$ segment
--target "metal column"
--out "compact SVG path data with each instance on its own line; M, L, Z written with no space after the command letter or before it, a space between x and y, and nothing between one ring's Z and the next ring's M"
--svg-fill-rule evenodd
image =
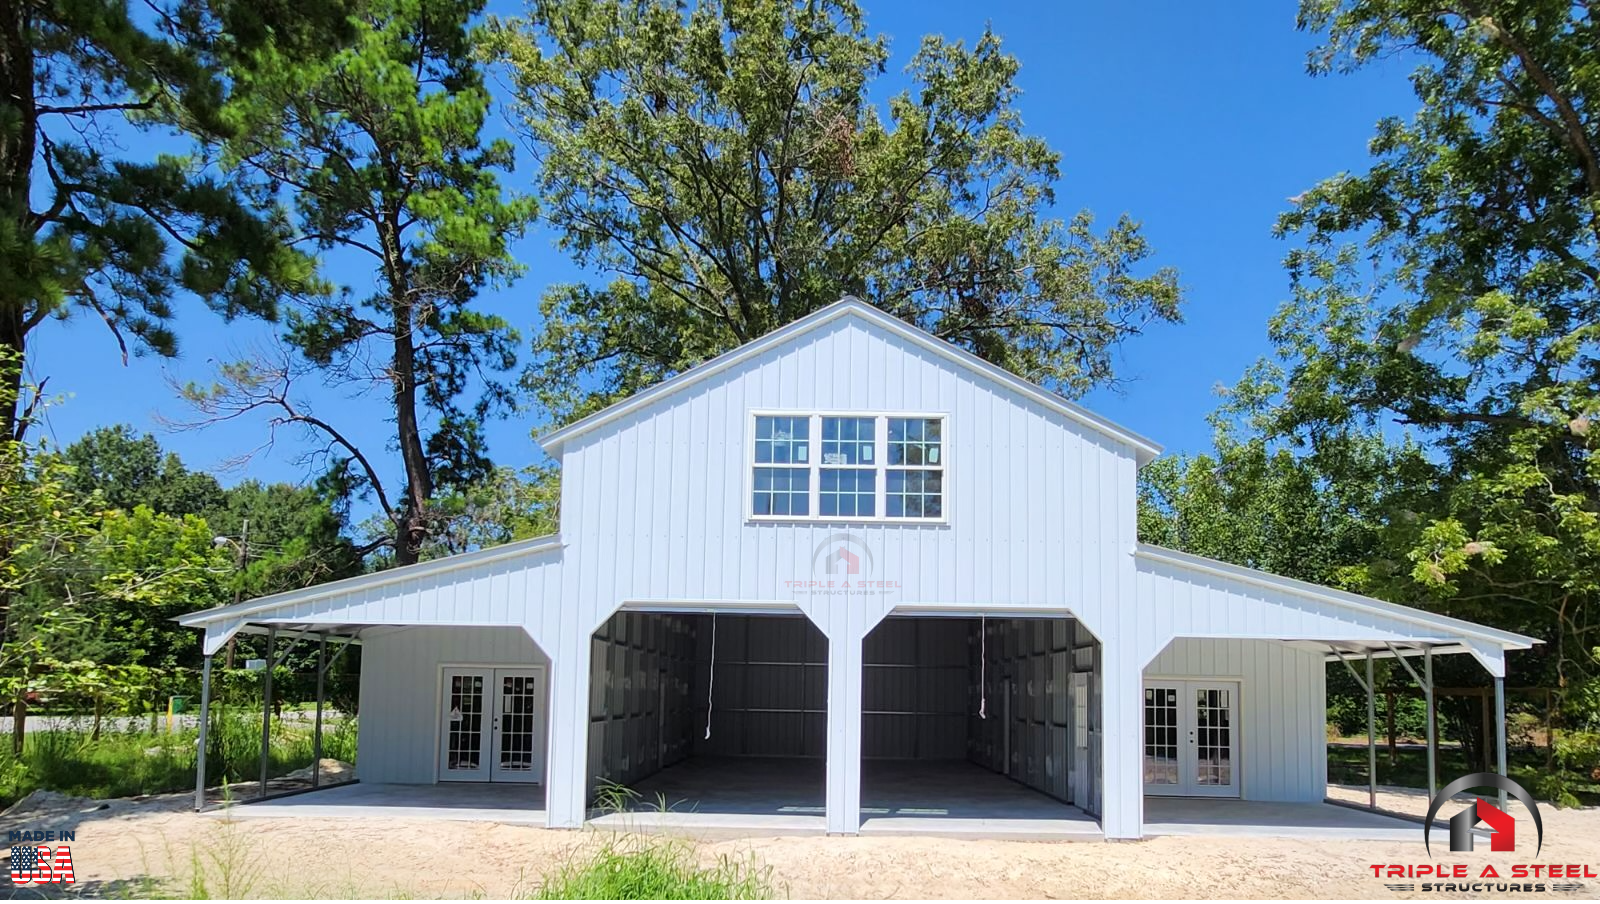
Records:
M313 744L313 759L311 781L311 786L315 788L319 787L322 755L322 740L325 676L327 668L326 649L326 633L319 636L317 667L316 705Z
M270 737L271 709L275 646L277 627L269 627L267 636L266 669L263 685L263 706L259 797L265 797L267 788L270 754Z
M1437 773L1436 703L1433 678L1432 649L1430 645L1424 649L1424 674L1426 681L1425 695L1426 701L1426 739L1429 796L1430 802L1437 794Z
M1497 769L1499 776L1507 777L1507 742L1504 688L1504 678L1497 675L1494 679L1495 711L1495 726L1497 741ZM1499 808L1504 811L1507 805L1507 792L1502 788L1499 792Z
M1373 654L1369 648L1366 654L1366 688L1368 699L1368 717L1367 721L1369 774L1369 807L1376 808L1376 751L1375 736L1376 720L1375 707Z
M1392 644L1384 644L1391 652L1398 663L1403 666L1424 692L1426 703L1426 720L1427 760L1429 795L1430 801L1436 792L1436 746L1434 716L1434 686L1432 672L1431 646L1423 646L1424 666L1424 673L1420 676L1398 649Z
M203 660L201 697L199 713L199 720L195 799L195 809L199 812L205 805L205 797L207 766L207 751L212 662L212 654L206 654Z
M1368 694L1368 734L1369 757L1369 808L1376 809L1376 776L1375 772L1376 752L1374 736L1375 732L1375 701L1373 695L1373 676L1372 653L1368 650L1366 677L1365 682L1342 650L1330 642L1328 645L1333 654L1345 667L1357 685Z

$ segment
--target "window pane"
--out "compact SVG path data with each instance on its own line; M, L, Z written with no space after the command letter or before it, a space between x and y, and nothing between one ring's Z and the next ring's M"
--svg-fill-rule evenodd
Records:
M874 461L873 436L876 422L871 418L856 418L824 417L823 421L822 464L827 466L856 465Z
M756 421L756 441L755 445L756 463L801 464L809 462L809 418L804 416L757 416Z
M942 472L933 470L892 470L887 472L886 491L887 514L891 517L922 518L942 518Z
M871 516L875 509L876 472L869 469L844 469L824 468L821 472L819 492L821 514L825 516Z
M752 511L758 515L805 515L809 513L809 470L804 468L759 467L755 467Z
M889 418L888 463L892 466L933 467L942 465L942 424L939 418Z

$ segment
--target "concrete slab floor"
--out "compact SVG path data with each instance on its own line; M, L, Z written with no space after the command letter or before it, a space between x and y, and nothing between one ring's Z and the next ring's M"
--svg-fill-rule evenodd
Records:
M262 801L239 801L222 808L207 811L207 815L235 818L347 818L398 817L443 820L489 821L511 824L545 826L546 820L544 788L540 785L522 784L450 783L427 785L359 783Z
M1206 798L1182 798L1146 796L1144 833L1148 836L1169 835L1210 835L1214 836L1403 841L1421 841L1421 824L1389 816L1323 803L1298 803Z
M645 831L680 830L716 834L811 834L825 832L825 764L821 759L736 757L695 757L650 776L633 786L637 796L626 813L593 813L590 824L601 827ZM861 833L1037 839L1102 839L1098 823L1083 812L973 764L960 761L895 761L864 762Z
M962 761L867 760L863 765L861 834L932 835L1030 840L1103 840L1099 823L1079 809L974 764Z
M702 837L745 837L753 835L825 834L825 762L817 758L717 757L692 757L641 780L632 787L635 795L625 812L591 811L590 824L596 827L626 831L683 831Z

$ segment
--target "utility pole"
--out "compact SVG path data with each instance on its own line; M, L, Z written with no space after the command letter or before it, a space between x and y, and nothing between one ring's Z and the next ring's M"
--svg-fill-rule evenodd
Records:
M217 537L215 541L218 545L225 543L233 545L235 550L235 564L233 604L237 605L242 599L242 581L244 570L248 560L248 519L243 519L241 529L241 534L238 540L225 537ZM234 667L236 640L236 635L229 638L226 646L224 668L231 671Z

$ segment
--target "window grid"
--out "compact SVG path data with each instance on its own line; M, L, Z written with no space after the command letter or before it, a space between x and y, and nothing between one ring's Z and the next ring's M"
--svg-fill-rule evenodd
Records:
M934 521L943 520L945 454L944 415L892 415L756 413L752 452L751 514L758 518L800 517L813 520Z
M885 513L892 518L917 519L938 519L943 515L943 452L942 419L926 417L889 417L887 421L887 463Z

